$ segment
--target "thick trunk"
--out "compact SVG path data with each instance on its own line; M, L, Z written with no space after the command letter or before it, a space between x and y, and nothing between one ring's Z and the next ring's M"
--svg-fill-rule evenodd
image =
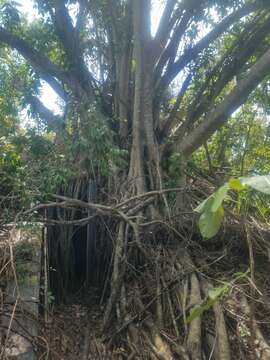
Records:
M154 53L154 48L150 30L150 1L140 1L133 2L134 43L134 55L133 62L135 66L135 82L134 103L132 127L132 143L129 176L130 180L136 181L136 192L140 193L146 190L146 186L151 189L159 189L161 184L159 166L159 151L154 131L153 110L153 87ZM147 174L145 173L147 168Z
M129 173L129 179L134 187L134 192L139 194L145 191L145 179L143 159L143 149L144 145L143 141L144 133L144 83L145 67L143 55L145 43L145 19L143 1L140 0L133 3L133 16L134 38L134 54L133 63L135 66L135 79L134 102L132 128L132 142Z
M135 39L135 44L134 55L136 63L135 91L134 98L133 118L132 125L132 143L130 159L129 178L131 183L134 187L134 193L141 193L145 191L145 178L143 164L143 142L142 123L143 119L142 106L142 81L141 70L142 66L141 61L141 51L139 41L139 39Z

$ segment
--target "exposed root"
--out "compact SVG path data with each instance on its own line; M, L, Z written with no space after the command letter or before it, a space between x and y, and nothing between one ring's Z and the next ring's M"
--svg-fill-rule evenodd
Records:
M270 360L270 347L262 333L253 314L252 313L247 299L243 293L238 293L237 295L231 303L237 315L237 329L239 336L243 338L247 338L248 342L250 343L250 347L256 359L265 360ZM252 329L250 328L252 325Z
M138 330L134 325L131 320L131 317L128 311L127 303L125 286L123 285L122 284L121 295L121 310L124 320L129 323L128 328L128 334L127 338L129 346L131 352L129 356L129 359L133 359L135 356L139 354L139 337Z
M191 358L191 360L200 360L201 358L201 318L199 315L198 317L191 321L188 334L187 343L187 348ZM197 276L193 273L190 280L191 286L189 306L192 307L201 303L201 299L200 288L199 282Z
M116 241L114 259L112 276L111 283L111 292L110 297L105 310L103 326L105 328L108 326L111 315L112 310L117 301L117 297L121 289L122 274L121 271L121 262L123 254L124 243L125 237L125 222L120 222L118 234Z
M156 311L158 324L159 328L163 328L164 326L163 320L163 316L161 300L161 295L160 297L161 291L161 278L159 266L158 262L159 258L159 256L157 257L156 266L156 284L157 282L156 291L157 296L156 307Z
M228 342L228 337L226 325L222 308L218 301L213 306L214 313L216 322L217 344L218 352L218 360L230 360L231 358L229 340Z
M210 353L212 359L219 360L231 360L230 346L228 338L228 334L223 311L222 307L218 301L213 304L213 309L215 320L215 338L208 333L208 339L210 347L211 352ZM202 285L205 296L207 296L208 292L212 286L203 280Z
M169 291L165 294L167 295L167 299L169 307L169 309L172 321L177 338L181 337L180 336L180 334L177 323L172 302ZM164 279L162 276L162 283L164 288L166 288L166 284Z
M151 316L150 314L146 314L148 315L144 323L147 329L150 334L151 340L149 343L149 339L148 335L145 336L149 345L158 359L166 360L170 360L174 358L173 357L170 349L167 343L163 340L161 336L158 328ZM138 288L136 292L137 294L136 301L140 310L144 311L144 307L138 290Z
M187 223L181 220L181 226L173 223L173 216L160 220L149 218L149 206L166 191L157 191L146 194L139 194L132 197L112 206L102 206L91 204L93 210L102 215L111 216L112 226L108 224L110 235L106 261L98 268L98 274L103 274L100 284L104 290L100 304L104 306L102 338L98 340L98 349L105 347L107 359L114 359L113 354L120 354L121 358L129 359L196 360L222 360L241 359L250 360L245 353L251 354L250 348L255 347L256 357L265 360L270 357L270 349L254 318L251 323L255 334L254 340L248 339L249 345L241 345L241 335L235 340L235 328L240 329L244 322L227 321L222 302L218 300L190 322L187 321L188 316L195 306L206 304L209 289L218 285L219 278L222 282L232 282L233 273L248 268L247 247L241 261L242 269L239 268L239 258L243 251L242 246L248 247L246 243L240 244L238 237L243 236L237 223L237 245L228 242L225 252L224 247L225 239L216 239L207 243L201 240L194 229L194 235L191 230L192 222L189 214ZM251 311L247 305L242 306L238 300L236 313L243 313L245 328L250 328ZM237 342L239 352L230 350L233 342ZM102 256L107 241L103 241L105 245L98 250ZM85 203L79 204L70 201L67 203L85 207ZM253 243L254 258L256 255L256 242ZM94 344L89 344L90 351ZM234 254L236 245L238 253ZM216 277L217 282L210 280Z

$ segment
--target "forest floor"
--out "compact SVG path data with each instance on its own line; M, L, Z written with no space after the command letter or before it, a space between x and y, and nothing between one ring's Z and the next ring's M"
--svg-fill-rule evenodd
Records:
M40 335L41 345L38 360L48 359L53 360L71 360L75 359L86 360L128 359L126 351L123 347L125 343L125 337L119 339L119 347L113 340L113 352L109 352L110 347L110 341L115 333L108 331L108 335L103 333L102 326L104 311L104 307L100 304L99 289L91 287L88 291L82 290L71 296L69 296L66 304L54 305L51 310L46 324L41 324ZM249 284L246 282L240 287L236 286L234 290L228 298L223 301L221 305L227 315L227 321L229 340L231 347L231 360L249 360L268 359L268 357L260 357L257 350L257 356L254 356L254 349L250 347L248 329L250 324L246 312L247 310L241 294L245 294L250 301L247 290ZM263 344L268 347L270 336L270 299L269 263L260 256L256 258L257 279L256 284L257 290L256 295L251 302L254 306L253 310L256 321L254 324L254 329L257 333L260 327L259 338L254 342L260 346L260 339L263 339ZM142 351L139 358L145 360L151 359L150 354L147 358L146 352ZM165 334L170 335L169 329L164 329ZM259 296L259 292L263 289L263 296ZM211 328L211 321L205 326ZM204 315L208 317L208 312ZM243 254L243 261L245 257ZM229 264L228 258L226 259Z
M88 291L83 289L73 295L68 296L66 304L52 305L46 322L45 323L40 315L40 326L38 339L39 349L37 360L91 360L102 360L111 359L123 360L128 358L122 342L117 347L114 341L113 352L110 352L110 338L114 335L110 330L107 335L103 333L102 326L104 312L104 308L100 303L98 292L99 289L91 287ZM227 311L230 330L229 339L232 351L231 360L247 360L260 359L260 357L254 357L253 351L248 344L247 337L245 333L246 326L245 316L241 309L236 306L238 313L230 313L229 303L224 302L223 306ZM270 335L270 305L269 267L262 260L258 269L263 276L257 283L258 287L264 289L264 297L256 299L254 303L254 311L256 319L256 323L260 328L263 334L265 340L269 343ZM146 360L151 358L141 352L140 359ZM235 323L237 318L239 319L238 324ZM236 302L241 300L236 298ZM269 359L265 357L261 359Z
M113 352L107 352L110 345L110 339L106 338L106 346L104 342L105 335L102 331L103 307L99 303L96 293L97 289L92 288L87 292L79 293L74 296L69 298L69 303L54 306L45 325L41 324L38 360L50 359L51 360L105 360L109 359L116 360L123 360L128 358L125 351L120 344L118 348L114 348ZM231 356L232 360L249 360L260 359L254 356L253 351L246 342L245 335L241 333L242 329L241 324L236 332L232 332L230 336L230 342L233 350ZM266 339L270 337L270 313L266 311L264 304L261 303L255 310L258 319L257 323L263 331ZM141 354L143 360L149 359ZM241 317L240 312L237 316Z
M51 360L71 360L78 359L82 360L99 359L108 359L101 341L102 335L102 330L103 308L98 302L98 298L95 287L86 291L79 292L73 296L70 296L67 303L53 306L49 314L46 324L41 324L41 331L44 344L40 348L39 355L39 359L47 359L49 354Z
M250 275L248 247L240 232L224 232L223 236L211 242L199 244L192 240L189 244L191 256L196 259L197 273L214 284L220 285L230 281L230 291L219 300L220 308L224 314L231 351L231 360L270 360L270 286L269 273L270 267L268 247L270 243L270 231L265 232L264 237L258 237L258 228L251 228L254 250L254 281ZM123 328L117 323L114 330L110 328L105 334L102 329L104 314L104 308L100 301L100 288L91 287L87 290L83 287L78 292L65 297L65 304L56 305L51 304L46 322L40 313L38 337L32 342L39 345L38 360L111 360L118 360L130 359L127 351L129 338L124 334ZM204 325L201 332L202 343L205 344L206 334L212 335L214 340L218 337L215 331L213 313L211 309L203 314ZM161 337L178 342L179 340L168 324L171 324L170 315L167 310L164 319L164 323L160 330ZM159 263L164 274L170 274L170 263L174 259L173 252L159 259ZM146 323L148 312L143 310L143 314L132 322L140 336ZM147 360L152 359L144 342L140 341L138 348L137 359ZM153 281L152 276L145 278L145 283L141 293L143 295L153 288ZM164 307L168 306L168 289L165 285L162 294ZM8 257L3 250L0 260L3 258L0 268L5 268ZM248 276L240 277L238 282L231 279L247 272ZM211 357L204 355L203 360L215 360L211 351ZM145 297L144 305L152 302L152 298ZM136 292L130 293L132 299L136 298ZM170 295L175 293L172 286ZM179 322L179 330L184 329ZM131 281L128 286L133 289ZM150 247L146 249L150 255ZM156 316L152 315L155 322ZM175 357L169 359L180 359ZM266 243L267 247L263 247Z

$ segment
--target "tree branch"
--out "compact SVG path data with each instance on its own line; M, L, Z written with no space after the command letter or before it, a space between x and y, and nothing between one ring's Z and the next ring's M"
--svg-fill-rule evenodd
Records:
M155 74L154 77L156 82L158 82L166 64L169 60L173 63L175 59L180 41L193 14L189 11L184 14L179 23L174 31L171 39L169 43L165 49L162 53L161 57L159 60L155 70Z
M184 95L186 92L193 77L193 73L189 73L185 79L177 97L176 101L162 129L161 128L160 136L161 140L164 140L165 136L169 133L175 123L177 119L177 113Z
M154 40L159 44L164 46L167 45L163 42L165 42L172 27L173 26L171 16L175 7L176 1L177 0L168 0L160 20L158 28Z
M53 22L55 26L56 32L66 52L68 57L71 64L75 66L81 65L81 51L79 42L79 38L75 29L73 25L72 20L67 9L65 5L65 0L52 0L53 7L50 7L50 13Z
M238 20L243 17L247 15L258 8L258 4L253 3L249 4L234 12L225 18L218 24L202 39L198 43L192 47L186 50L182 56L168 68L158 85L158 93L162 92L162 90L167 88L171 82L185 67L189 63L193 60L195 60L198 55L211 44L223 33L232 25Z
M249 30L249 34L247 34L245 30L232 48L221 59L207 76L206 80L194 100L190 106L189 114L179 133L183 133L187 130L212 106L214 101L224 88L233 78L235 76L239 74L250 57L255 54L258 49L258 43L262 42L268 35L270 31L270 17L268 17L263 24L256 29L257 21ZM218 79L213 82L211 87L210 82L216 77ZM207 88L209 93L206 97L204 93ZM262 18L260 17L257 22L261 23Z
M270 69L270 48L251 68L246 78L240 81L235 87L215 109L206 115L206 120L200 125L190 134L181 141L179 147L180 151L186 155L190 154L200 147L214 132L224 125L232 113L244 103L250 94L269 73Z
M0 42L2 42L14 49L15 49L27 60L28 60L33 67L54 89L63 99L67 99L65 93L61 85L54 79L56 78L60 80L66 84L72 89L78 92L79 85L77 79L70 74L66 72L57 65L52 62L51 60L34 49L24 40L15 35L12 34L0 26Z
M54 115L52 111L51 111L46 107L43 104L37 97L33 96L28 96L27 100L31 105L34 112L37 113L40 118L40 119L44 120L46 124L48 127L56 132L63 130L64 123L63 122L60 116Z
M64 89L62 85L53 77L45 73L42 73L40 70L39 73L42 79L47 82L58 95L65 101L67 100L67 94Z
M64 0L53 0L53 9L50 8L50 13L55 26L56 32L66 52L69 61L71 65L71 71L76 77L79 81L82 88L88 93L93 93L93 87L95 87L95 81L89 70L87 68L84 62L82 48L79 34L78 30L73 25L72 20L70 16Z
M87 0L80 0L79 3L79 12L77 17L76 26L77 27L75 27L78 34L78 36L84 27L87 15L87 3L86 5Z

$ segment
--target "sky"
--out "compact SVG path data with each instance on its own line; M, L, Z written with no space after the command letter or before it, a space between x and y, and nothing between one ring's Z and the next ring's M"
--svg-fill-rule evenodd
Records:
M40 98L46 107L51 110L56 114L59 114L61 111L59 104L62 103L60 99L51 87L45 82L43 82L42 85ZM25 14L29 22L35 18L39 16L37 11L38 10L34 9L32 0L17 0L17 2L20 6L20 11ZM163 0L154 0L152 4L153 8L152 17L152 31L154 34L158 26L159 19L163 9Z

